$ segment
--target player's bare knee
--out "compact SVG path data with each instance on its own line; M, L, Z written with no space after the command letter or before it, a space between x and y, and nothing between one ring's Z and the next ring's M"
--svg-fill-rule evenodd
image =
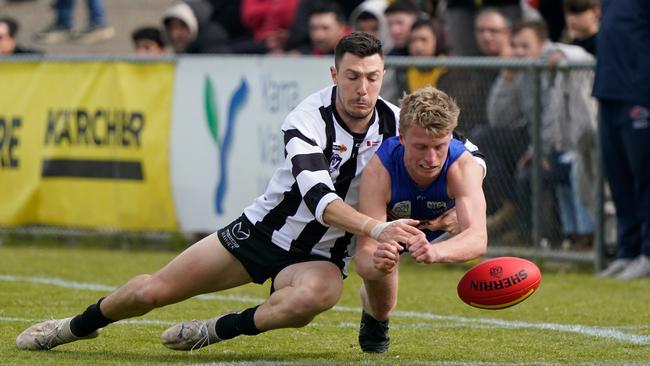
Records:
M298 289L293 299L294 302L293 307L298 315L310 315L314 316L333 307L340 297L341 293L340 289L325 285L319 284L310 286L304 286Z
M372 279L373 274L376 272L372 267L360 263L355 266L355 270L356 272L361 278L366 279Z
M140 307L150 309L166 305L165 299L166 297L164 284L157 277L150 275L142 275L138 276L140 280L135 289L134 298Z

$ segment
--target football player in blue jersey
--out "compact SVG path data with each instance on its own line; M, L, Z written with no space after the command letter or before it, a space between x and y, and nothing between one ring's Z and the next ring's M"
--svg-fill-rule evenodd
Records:
M454 138L453 133L458 121L459 109L453 100L443 92L432 87L425 87L405 96L401 104L399 127L399 136L388 139L383 143L362 174L359 211L380 221L405 218L420 219L422 234L398 245L379 241L369 237L359 237L357 252L355 256L356 271L365 281L360 293L363 307L359 339L362 351L372 353L386 352L389 346L388 319L397 303L398 283L398 262L401 254L407 252L416 262L429 264L436 263L462 262L482 256L487 249L486 205L482 185L485 169L483 160L471 153L479 151L469 142L464 143ZM441 237L445 232L456 234L449 237Z

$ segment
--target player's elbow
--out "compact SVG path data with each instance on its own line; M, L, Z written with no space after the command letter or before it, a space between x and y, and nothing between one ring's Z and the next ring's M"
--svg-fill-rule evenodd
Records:
M483 256L487 253L487 244L488 242L487 233L481 233L476 235L475 240L474 251L475 249L475 258L477 258Z
M466 237L466 244L464 254L462 259L463 261L472 260L480 257L485 255L487 251L487 233L481 232L473 232Z

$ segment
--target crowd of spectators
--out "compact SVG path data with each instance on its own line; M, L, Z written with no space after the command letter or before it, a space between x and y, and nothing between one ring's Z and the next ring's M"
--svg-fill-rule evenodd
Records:
M475 18L482 10L491 9L504 15L510 24L514 24L524 16L546 16L551 23L560 18L564 24L563 8L554 14L533 0L484 0L479 2L463 0L236 0L174 0L160 16L160 25L140 25L160 29L171 53L297 54L330 54L333 45L344 35L353 30L362 30L374 35L381 40L388 55L405 56L412 55L409 44L413 25L417 22L419 29L428 20L434 32L436 45L434 55L475 56L484 55L474 36ZM31 36L35 42L46 44L69 42L89 44L105 41L114 37L116 29L109 23L103 0L85 0L86 24L76 29L74 25L75 0L51 0L53 18L51 22Z

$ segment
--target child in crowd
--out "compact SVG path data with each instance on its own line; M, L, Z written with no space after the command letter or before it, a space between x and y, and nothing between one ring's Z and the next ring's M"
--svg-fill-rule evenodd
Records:
M600 19L600 0L563 0L564 11L567 28L567 34L570 44L576 45L581 47L591 54L595 56L596 48L596 36L598 32Z

